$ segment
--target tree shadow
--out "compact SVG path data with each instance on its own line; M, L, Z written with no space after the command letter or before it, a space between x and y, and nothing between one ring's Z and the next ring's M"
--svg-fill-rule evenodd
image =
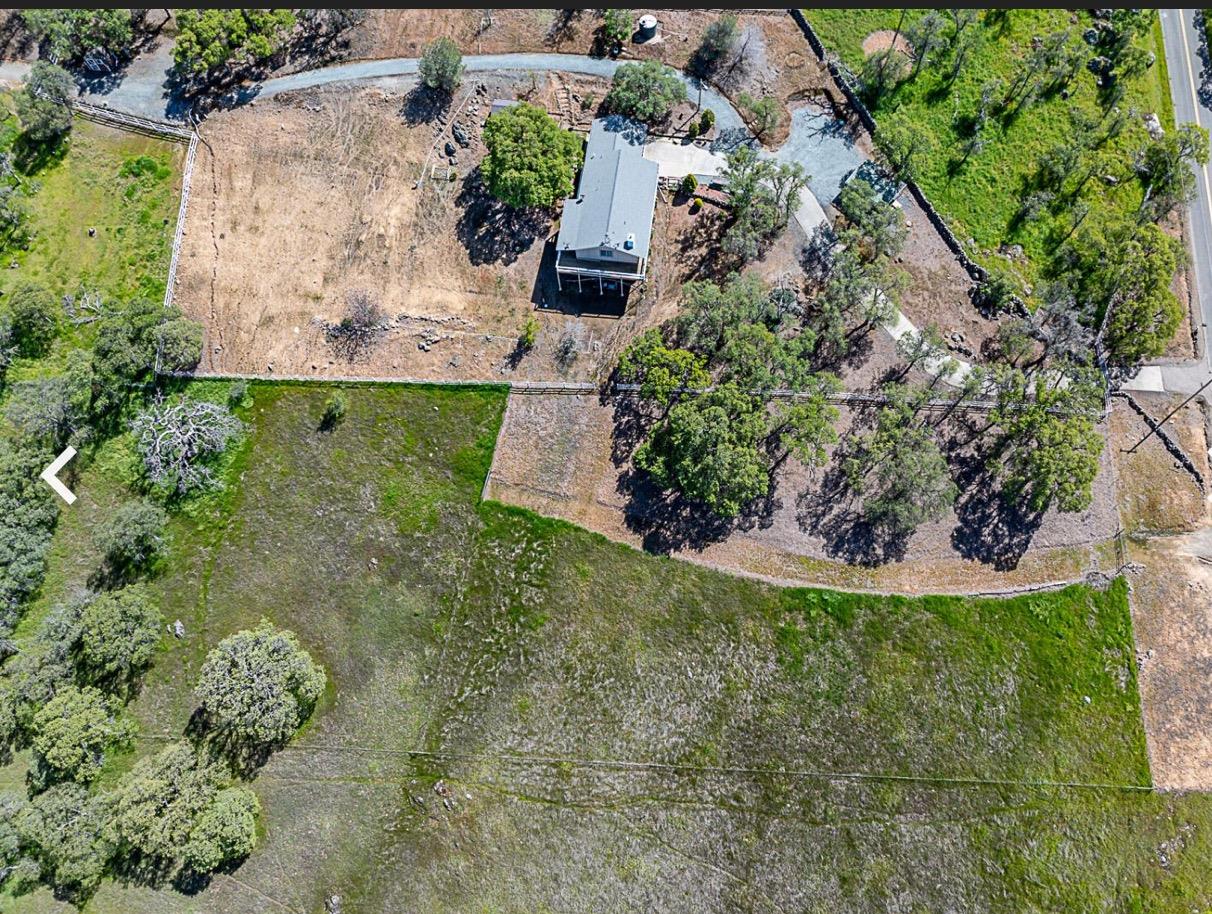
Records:
M167 885L178 867L175 861L167 858L150 856L134 848L126 848L121 852L115 855L110 865L109 874L114 880L125 885L159 889Z
M635 450L644 439L656 420L641 398L609 393L619 380L616 368L600 396L600 401L604 406L608 401L613 403L613 417L611 455L612 464L616 467L623 467L629 462Z
M452 97L449 93L420 83L407 93L399 113L407 126L416 126L432 122L450 110Z
M61 161L68 152L67 133L45 141L36 141L24 132L17 136L12 145L14 167L24 175L34 175L48 167Z
M185 728L185 736L195 743L199 749L204 749L213 757L227 763L236 775L246 780L254 777L284 743L265 744L248 742L214 727L204 708L198 707L193 711Z
M545 36L545 42L558 50L564 43L573 39L576 34L576 23L587 10L577 8L557 10L555 17Z
M1029 547L1043 520L1044 512L1032 510L1025 502L1017 502L1005 496L996 474L990 467L988 449L978 446L954 451L947 456L960 493L954 508L959 523L951 535L952 548L961 556L991 566L1000 571L1013 570Z
M738 527L739 519L722 518L703 505L662 489L644 471L629 467L619 478L618 491L628 499L624 511L624 521L630 531L640 536L645 550L655 554L668 554L688 548L699 551L714 543L722 541Z
M513 263L541 237L545 237L551 226L550 212L538 209L520 210L509 206L493 197L484 183L480 170L476 168L464 178L462 187L455 201L463 210L456 224L456 235L468 252L471 262L476 265Z

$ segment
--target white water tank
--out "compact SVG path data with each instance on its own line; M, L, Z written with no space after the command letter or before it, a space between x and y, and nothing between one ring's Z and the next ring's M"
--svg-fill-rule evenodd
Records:
M639 30L638 37L641 42L647 41L656 37L658 27L659 23L656 17L650 14L646 14L641 16L638 22Z

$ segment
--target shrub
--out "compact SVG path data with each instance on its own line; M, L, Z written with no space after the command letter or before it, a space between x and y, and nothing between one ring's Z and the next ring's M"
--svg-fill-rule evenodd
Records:
M680 187L680 191L684 194L688 196L694 195L698 187L698 182L696 176L692 174L687 174L682 180Z
M307 717L325 688L326 676L324 671L299 644L293 633L279 630L264 619L256 629L240 631L220 642L207 656L196 692L204 712L217 733L239 743L266 746L282 744L290 738Z
M422 80L427 87L449 93L453 92L459 84L463 71L462 57L458 47L450 38L442 37L427 45L423 50L418 66Z
M326 399L320 425L321 429L327 431L333 429L345 416L347 409L346 399L340 391L336 391Z
M613 77L610 90L605 100L607 108L613 112L637 119L652 124L662 122L668 117L674 106L686 99L686 86L675 72L658 61L648 60L637 63L626 63L619 66Z
M522 348L529 351L535 346L540 328L540 322L532 315L527 318L519 341Z
M147 566L161 553L165 545L164 529L167 523L167 515L161 507L147 501L127 501L93 531L93 541L112 568L119 570L137 570Z
M712 109L707 108L702 111L699 121L699 134L705 135L715 126L715 115Z
M608 45L612 47L623 43L631 36L633 17L631 9L606 9L603 18L603 35Z
M97 596L87 604L80 617L79 652L82 665L98 681L121 681L141 671L150 664L159 640L164 619L149 591L142 585L132 585Z
M22 283L12 290L5 299L12 324L12 336L20 354L29 357L38 357L46 354L58 331L58 307L51 293L44 287L28 283Z

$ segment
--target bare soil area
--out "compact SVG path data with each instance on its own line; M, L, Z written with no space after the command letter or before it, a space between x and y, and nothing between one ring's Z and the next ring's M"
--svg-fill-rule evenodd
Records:
M360 58L416 57L427 43L441 36L454 39L467 55L535 51L603 55L606 51L601 32L602 18L591 10L513 9L480 10L371 10L351 37L350 57ZM737 52L720 64L712 80L735 102L741 94L776 96L785 106L792 100L822 96L829 78L784 10L739 14ZM642 43L634 38L624 43L620 59L656 59L683 70L692 60L706 26L720 15L716 10L644 10L657 16L660 24L657 38ZM790 117L785 111L782 124L762 139L776 146L785 136Z
M1109 424L1109 447L1114 457L1120 513L1128 534L1127 555L1142 707L1154 784L1165 789L1212 789L1212 528L1209 524L1208 496L1155 435L1128 453L1149 431L1147 424L1125 401L1116 399ZM1167 421L1165 427L1207 481L1209 469L1206 404L1198 398ZM1138 393L1133 398L1154 418L1158 420L1182 401L1171 395Z
M892 30L885 30L872 31L862 42L862 48L864 55L868 56L892 48L911 58L914 56L912 47L904 35Z
M1150 430L1144 419L1123 400L1118 398L1114 401L1110 419L1108 447L1115 459L1119 508L1124 528L1129 534L1182 533L1197 530L1203 522L1207 506L1206 496L1190 473L1186 471L1156 434L1143 441ZM1209 480L1207 421L1202 403L1198 399L1185 407L1166 422L1165 429L1192 461L1205 480ZM1155 419L1160 420L1185 398L1166 394L1134 393L1133 398Z
M624 303L609 296L557 294L550 264L556 227L549 218L514 214L488 197L475 170L484 153L479 134L491 97L528 96L558 112L557 96L589 94L592 82L554 74L543 80L492 78L455 99L456 112L427 112L418 97L372 89L319 89L213 115L204 123L180 265L177 299L187 313L207 324L207 344L202 370L316 377L351 375L428 378L588 378L598 376L602 353L619 334L630 339L645 291L633 293L630 318L616 319ZM389 316L389 328L380 344L351 361L338 355L325 337L325 325L340 320L350 291L367 291ZM522 326L533 312L542 323L537 347L523 356L516 345ZM464 127L469 146L457 145L454 165L444 152L452 119ZM658 243L681 243L663 230L668 215L658 210ZM566 336L576 345L556 358Z
M979 357L985 342L996 335L1000 320L981 314L970 297L972 281L911 195L906 192L899 198L909 229L904 249L897 258L897 264L910 278L900 303L903 314L919 328L933 323L940 329L957 358L968 360Z
M1184 536L1132 540L1127 554L1138 570L1130 574L1134 631L1137 644L1138 676L1153 782L1162 789L1212 789L1212 528L1205 528Z
M961 498L953 518L920 527L906 543L883 543L855 525L851 506L832 489L828 471L812 470L791 462L780 473L771 499L735 524L721 524L659 497L631 469L627 423L616 427L618 401L578 396L512 394L497 446L488 487L489 497L558 517L635 546L735 572L785 582L904 593L994 592L1078 579L1091 571L1116 572L1117 564L1112 542L1117 524L1109 465L1097 479L1093 507L1081 515L1046 514L1032 530L999 529L995 513L983 513L971 498ZM1010 562L985 551L1004 547L1020 550ZM853 417L844 410L841 424L843 432Z

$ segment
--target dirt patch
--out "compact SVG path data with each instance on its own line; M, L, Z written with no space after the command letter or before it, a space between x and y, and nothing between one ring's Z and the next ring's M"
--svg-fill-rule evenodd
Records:
M862 44L863 55L870 56L883 50L894 49L911 58L913 57L913 48L907 40L904 35L894 30L878 30L867 35Z
M563 53L600 55L605 52L601 34L602 18L589 10L512 9L468 10L371 10L351 37L351 58L416 57L429 41L446 36L456 41L465 54L553 51ZM785 138L791 117L785 108L790 100L822 95L829 78L821 66L807 51L802 35L783 11L739 14L736 52L719 64L712 80L735 104L741 93L776 96L784 106L782 123L762 140L776 146ZM694 57L704 29L720 15L714 10L645 10L656 15L660 24L657 38L643 43L633 38L625 42L619 59L658 60L680 70L686 69Z
M824 474L791 462L780 472L772 497L754 515L725 530L714 528L710 518L662 520L668 505L641 491L628 463L627 429L616 429L615 402L586 397L513 394L510 399L495 455L488 490L489 497L565 519L623 542L730 571L794 583L905 593L986 592L1076 579L1093 569L1114 573L1117 565L1111 541L1117 525L1109 466L1105 465L1095 486L1094 506L1082 515L1047 514L1034 532L1030 545L1013 565L1001 568L973 558L959 517L920 527L897 556L879 563L851 553L857 546L827 519L830 496L822 490ZM844 431L851 417L844 412L840 428ZM688 536L674 529L694 531Z
M343 87L297 93L210 117L204 124L180 265L177 299L187 313L208 325L203 370L317 377L350 375L429 378L590 378L598 375L601 354L616 337L634 335L635 319L608 316L625 305L609 296L557 294L550 263L556 226L550 218L515 215L486 195L475 170L484 152L479 136L491 97L529 97L569 123L589 122L576 99L601 88L595 80L549 77L492 77L456 97L454 111L426 112L415 94ZM353 365L339 358L325 338L324 325L339 320L350 290L367 290L390 318L388 331L379 347ZM521 328L532 313L541 321L538 345L523 356L516 347ZM455 142L448 125L453 118L462 126L468 146ZM631 313L648 313L634 305L650 292L634 291ZM660 229L664 217L658 212L658 239L681 243ZM657 249L653 263L677 261ZM454 164L446 154L446 142L454 143Z
M1132 607L1139 671L1138 677L1154 785L1164 789L1212 789L1212 529L1207 528L1186 536L1133 541L1129 545L1128 556L1140 569L1130 576L1132 584Z
M1108 449L1114 457L1120 514L1126 531L1130 533L1173 533L1195 531L1202 523L1206 507L1206 495L1156 434L1142 442L1150 430L1144 419L1123 400L1116 398L1113 403L1109 424ZM1209 480L1208 444L1204 406L1197 400L1186 406L1166 422L1165 429L1192 461L1205 480ZM1182 401L1184 397L1134 392L1133 398L1155 419L1161 419Z
M899 198L909 229L904 249L896 259L898 265L909 276L909 284L901 300L901 310L910 321L920 328L933 323L942 331L956 357L970 361L979 355L986 340L996 335L1000 321L983 316L973 303L970 294L973 282L911 195L906 192Z

